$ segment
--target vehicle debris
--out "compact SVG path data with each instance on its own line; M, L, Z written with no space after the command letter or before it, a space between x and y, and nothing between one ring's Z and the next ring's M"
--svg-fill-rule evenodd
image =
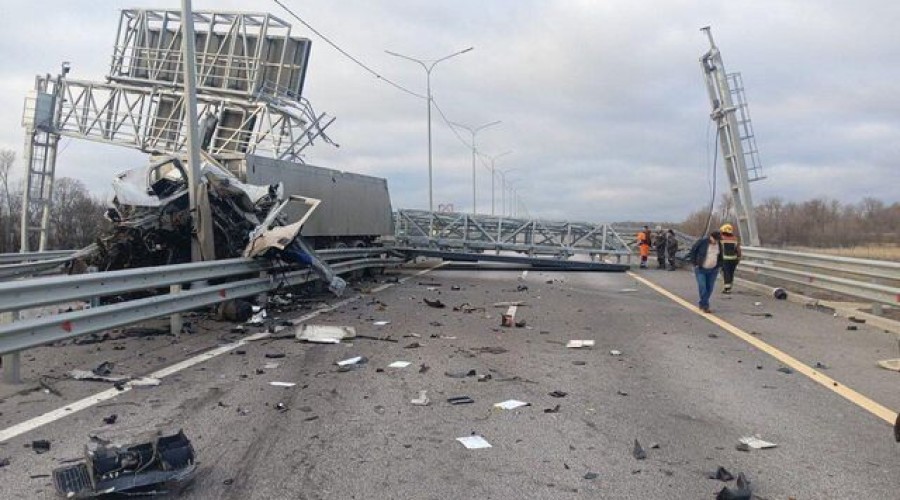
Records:
M364 357L360 356L355 357L336 362L339 367L343 367L361 364L365 363L368 360Z
M637 439L635 439L633 448L632 453L633 457L637 460L642 460L646 459L647 455L645 451L642 447Z
M265 352L264 357L268 359L279 359L284 358L287 356L283 353L266 353Z
M434 300L430 300L427 298L423 298L423 302L430 307L434 308L438 308L441 309L446 307L446 305L438 299Z
M216 306L216 315L217 319L226 321L243 323L249 320L253 316L252 305L248 301L241 299L233 299L221 303ZM242 326L239 330L243 331ZM241 332L232 332L236 334Z
M725 468L720 466L717 470L708 474L708 478L718 480L724 482L728 482L733 480L734 476Z
M297 339L311 343L322 343L335 344L340 343L341 340L356 337L356 331L354 327L348 326L314 325L305 324L295 329Z
M851 331L857 331L858 329L859 328L855 325L848 325L846 328L846 330Z
M514 316L511 314L506 313L501 315L501 321L500 326L503 327L513 327L514 321Z
M620 356L622 355L622 351L616 350L610 350L609 353L610 355L615 356Z
M404 368L408 367L411 363L412 362L404 361L396 361L391 363L387 366L390 368Z
M518 328L522 328L526 327L526 320L522 319L520 320L515 322L515 327Z
M0 459L0 468L5 467L10 465L10 459L7 457Z
M753 449L767 449L777 447L777 444L765 441L761 439L757 436L747 436L739 439L739 442Z
M104 424L108 425L112 425L116 423L118 418L117 414L112 414L108 416L103 418L103 420Z
M493 407L502 409L506 410L510 410L521 407L526 406L530 406L530 403L525 402L512 399L513 400L509 400L494 404Z
M462 378L478 376L476 370L472 369L467 371L446 371L445 376L452 378Z
M106 376L111 375L114 364L110 362L106 361L107 362L103 362L92 370L92 374L99 376Z
M468 303L464 303L460 305L453 307L453 311L458 312L468 313L479 312L484 312L487 310L483 307L475 307Z
M484 382L488 381L492 379L492 375L490 374L485 374L481 375L477 375L477 381L480 382Z
M787 374L792 374L793 372L794 371L790 368L781 366L776 371Z
M588 472L584 474L583 478L587 480L591 480L595 479L600 476L597 473L593 472Z
M565 347L570 348L592 348L595 344L595 340L569 340Z
M418 342L413 342L403 347L406 349L413 349L422 347L425 345Z
M427 390L420 390L417 398L411 400L411 405L422 406L427 406L431 403L427 395Z
M772 294L773 292L773 297L778 300L786 300L788 296L787 292L785 289L781 288L774 288Z
M51 447L51 443L47 440L35 440L29 445L36 454L42 454L50 451Z
M391 322L388 320L377 320L379 321L374 321L373 324L375 326L385 326L390 324Z
M452 405L469 404L474 403L474 401L471 397L467 396L455 396L453 397L447 398L448 403Z
M561 398L566 397L568 393L563 391L555 390L549 393L548 394L552 397L557 398Z
M478 449L491 448L491 445L486 439L479 435L474 435L470 436L462 437L455 439L468 449Z
M279 363L275 362L270 362L263 365L263 369L266 370L277 369L280 365Z
M67 498L83 499L114 493L162 493L161 487L168 484L180 483L190 478L196 469L194 448L180 429L176 434L157 437L149 441L123 446L102 442L91 441L85 448L85 457L83 461L70 466L54 469L52 475L57 492Z
M752 491L750 481L745 477L743 473L739 473L736 483L734 488L725 487L716 495L716 500L752 500Z
M74 369L68 372L69 377L76 380L107 382L116 383L128 381L131 377L125 376L103 376L97 375L92 371Z
M472 350L481 353L495 354L495 355L507 353L508 351L507 349L500 347L492 346L487 347L483 347L475 348Z
M558 413L562 405L558 404L551 408L547 408L543 410L543 412L549 414L554 413Z
M847 319L851 322L859 324L864 324L866 323L866 319L861 318L857 318L854 316L849 316Z
M508 307L522 307L528 305L523 301L503 301L501 302L497 302L493 304L493 307L501 308Z
M271 381L270 380L269 385L277 387L283 387L288 388L296 386L296 383L286 382L275 381Z
M821 370L826 370L830 368L825 364L817 361L813 366L813 367Z
M430 368L429 366L423 363L421 363L418 372L420 373L424 373L428 371Z

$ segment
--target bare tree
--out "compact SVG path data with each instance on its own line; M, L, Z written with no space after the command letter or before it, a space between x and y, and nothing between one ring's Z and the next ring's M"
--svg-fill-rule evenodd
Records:
M0 209L0 228L2 228L2 241L0 241L0 250L7 252L12 251L12 245L15 225L14 221L13 198L10 192L10 176L15 160L15 151L4 149L0 151L0 183L3 206ZM3 216L3 208L6 208L6 217Z

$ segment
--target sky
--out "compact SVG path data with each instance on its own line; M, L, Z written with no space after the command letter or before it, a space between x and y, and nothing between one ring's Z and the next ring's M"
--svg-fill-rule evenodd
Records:
M700 27L710 26L728 71L742 73L766 180L751 184L755 202L776 196L793 202L824 196L851 204L871 196L892 204L900 199L900 3L884 1L841 1L553 0L283 0L295 13L346 51L383 76L415 92L425 93L425 73L419 65L385 54L386 49L430 61L471 46L475 50L440 63L432 72L433 99L450 120L474 126L498 120L502 123L477 133L477 151L489 156L513 151L494 162L514 187L529 215L546 219L588 221L679 221L710 202L714 132L699 58L710 46ZM428 208L426 101L399 91L368 73L313 34L271 0L193 0L194 10L269 12L293 24L294 32L314 42L304 92L315 108L338 118L327 132L340 148L320 142L307 151L306 163L387 178L394 208ZM2 1L0 49L0 148L13 149L21 159L24 135L21 120L23 100L37 73L57 73L61 60L72 62L71 78L104 81L122 8L180 8L180 1L48 0ZM99 195L107 195L113 174L145 164L145 154L125 148L66 138L61 141L56 175L77 178ZM472 211L472 152L434 112L433 123L434 204ZM491 213L491 172L478 160L475 177L478 213ZM499 175L494 188L494 212L502 211ZM718 163L717 194L727 190L726 176Z

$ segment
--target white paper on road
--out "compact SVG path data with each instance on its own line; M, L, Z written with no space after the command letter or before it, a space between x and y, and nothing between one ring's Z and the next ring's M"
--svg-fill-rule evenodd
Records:
M380 320L373 322L374 327L375 326L385 326L391 323L387 320Z
M531 404L526 402L511 399L503 402L497 403L492 406L506 410L510 410L524 406L528 406Z
M765 441L755 436L749 436L740 438L740 442L754 449L762 449L773 448L777 446L777 444Z
M361 356L356 356L358 357L350 358L345 360L339 361L336 364L339 366L344 366L356 364L363 360Z
M485 440L482 436L475 435L457 438L456 439L468 449L475 449L492 448L491 444Z
M395 361L388 365L388 367L393 368L405 368L411 364L411 362L405 361Z
M593 340L569 340L566 347L571 348L578 348L593 347L596 341Z
M354 327L348 326L312 325L303 324L300 328L296 329L296 338L311 343L322 343L337 344L343 339L356 337L356 331Z
M297 384L296 383L284 382L276 381L273 381L269 382L269 385L279 387L293 387Z

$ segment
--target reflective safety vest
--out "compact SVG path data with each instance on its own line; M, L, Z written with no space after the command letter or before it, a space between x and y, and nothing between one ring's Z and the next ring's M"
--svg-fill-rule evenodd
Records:
M736 236L732 235L722 234L721 241L723 252L723 260L740 260L740 253L739 242Z

